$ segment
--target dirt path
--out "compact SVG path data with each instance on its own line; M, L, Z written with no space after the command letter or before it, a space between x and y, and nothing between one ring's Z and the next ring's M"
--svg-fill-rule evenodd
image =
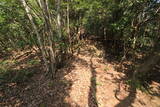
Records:
M125 79L125 74L116 71L114 67L115 67L115 65L105 62L104 63L102 58L94 57L90 55L79 55L77 59L74 63L75 68L76 69L72 70L71 74L74 73L75 77L71 80L75 82L73 82L72 87L69 94L71 101L71 102L75 102L76 105L71 105L74 107L78 105L81 107L128 107L132 106L137 107L160 107L160 98L151 96L148 95L139 91L133 90L129 90L127 85L123 83ZM69 76L68 74L66 77ZM70 79L70 78L71 77L67 78Z
M112 64L100 58L95 55L96 52L92 52L84 49L82 53L82 50L79 55L75 55L68 64L68 65L58 71L56 75L54 80L45 77L41 67L38 67L38 70L32 69L34 72L38 71L29 81L22 85L14 84L16 83L10 83L6 84L1 88L0 86L0 107L160 107L160 97L152 96L146 94L134 89L129 90L129 86L125 84L126 75L121 72L117 72L116 67L117 65L113 63Z

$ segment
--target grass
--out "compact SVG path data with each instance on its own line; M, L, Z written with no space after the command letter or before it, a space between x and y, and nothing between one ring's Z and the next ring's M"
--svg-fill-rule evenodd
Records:
M3 82L12 82L19 83L24 82L28 80L29 80L29 78L33 76L33 73L26 70L5 70L7 71L2 71L0 74L0 81Z
M13 62L14 61L8 60L4 60L0 61L0 73L6 72L9 68L11 64L12 66Z
M104 69L104 71L108 71L109 69L109 67L107 65Z
M143 92L148 92L147 88L144 86L144 81L137 80L139 79L132 81L134 80L129 79L131 80L127 80L126 83L131 86L131 85L135 87L137 89L141 90Z
M19 70L11 68L11 65L13 65L17 63L17 61L13 60L3 60L1 61L0 62L0 83L5 82L12 82L19 83L24 82L28 80L29 80L29 78L33 76L33 72L29 71L25 69L17 69ZM39 62L35 60L34 60L29 63L31 64L38 64Z
M102 83L100 83L96 82L97 87L98 86L102 86Z
M11 65L16 63L16 61L14 60L7 60L9 59L0 61L0 66L6 66Z
M26 63L30 65L35 65L40 64L40 60L36 59L31 59L33 60L30 60Z

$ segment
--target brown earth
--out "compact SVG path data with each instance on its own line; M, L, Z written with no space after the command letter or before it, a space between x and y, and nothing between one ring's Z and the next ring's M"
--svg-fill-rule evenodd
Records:
M99 54L102 52L98 52L90 51L95 49L95 47L90 47L91 50L83 49L80 51L79 55L75 55L69 60L67 65L63 68L58 70L57 74L55 76L54 80L50 79L45 76L41 65L38 65L33 68L29 68L32 72L36 72L32 78L28 81L22 84L12 83L7 83L0 88L0 107L160 107L160 97L151 95L145 93L135 89L131 89L125 82L127 78L125 73L121 72L117 72L116 67L119 66L115 63L111 63L104 60L98 57L97 53ZM154 83L155 87L160 87L159 83ZM157 91L160 92L159 88Z

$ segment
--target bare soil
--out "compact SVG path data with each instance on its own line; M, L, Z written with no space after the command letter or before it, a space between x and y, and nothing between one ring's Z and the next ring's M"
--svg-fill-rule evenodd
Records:
M80 50L79 55L75 55L69 59L67 65L59 70L55 76L54 80L46 77L41 64L37 65L30 69L31 72L37 72L28 81L19 84L15 83L9 83L1 84L0 91L0 107L160 107L160 96L156 95L152 95L142 92L137 89L131 89L126 83L127 78L126 74L122 72L118 72L116 68L119 64L108 62L102 58L98 57L101 52L96 52L99 50L95 50L95 47L90 47L91 50L85 49L85 48ZM152 84L157 92L160 93L160 84L155 82Z

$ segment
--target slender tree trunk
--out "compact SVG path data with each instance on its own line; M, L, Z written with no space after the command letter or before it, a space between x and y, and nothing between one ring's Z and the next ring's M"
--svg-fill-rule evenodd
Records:
M61 21L60 8L61 1L60 0L56 0L57 2L57 21L58 35L60 39L62 37L61 26Z
M58 52L59 56L57 56L57 60L59 64L61 63L63 55L63 52L66 52L65 48L62 46L62 44L64 41L63 40L61 28L61 17L60 12L61 0L56 0L56 7L57 9L56 14L56 18L57 30L59 41L60 42L59 45L60 49L59 50L59 54Z
M47 33L49 46L50 56L49 54L50 58L50 65L52 73L54 74L56 70L56 66L55 53L53 46L52 38L53 34L51 22L51 17L49 11L48 4L48 0L39 0L38 3L39 1L39 5L43 12L43 16L45 21Z
M36 34L38 41L39 46L40 44L40 50L42 54L43 60L45 64L45 68L47 72L48 70L49 72L48 67L46 56L44 52L43 45L41 41L41 38L37 28L33 20L33 17L32 17L30 9L27 5L26 1L24 0L20 0L22 4L23 5L27 15L29 19Z
M70 23L69 14L70 16L69 9L69 0L67 0L67 30L69 41L69 49L71 52L71 43L70 30Z
M137 48L136 47L136 44L137 40L136 36L134 36L133 41L133 49Z

